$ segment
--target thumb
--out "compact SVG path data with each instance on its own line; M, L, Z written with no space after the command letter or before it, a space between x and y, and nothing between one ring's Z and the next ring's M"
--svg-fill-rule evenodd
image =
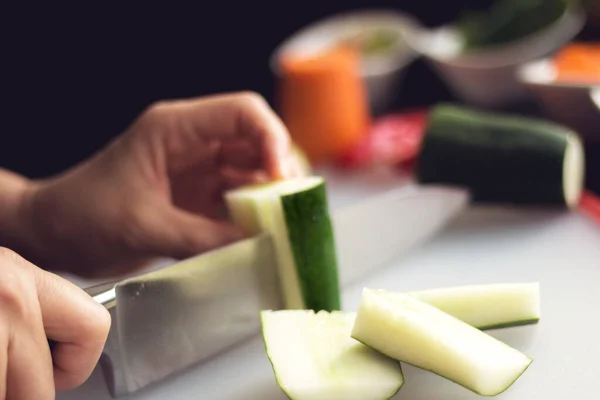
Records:
M243 238L245 233L241 229L230 223L222 221L218 221L177 208L171 206L164 209L164 218L159 218L163 221L168 221L162 226L157 227L160 233L156 239L155 248L160 252L162 256L170 257L179 259L186 258L232 243Z

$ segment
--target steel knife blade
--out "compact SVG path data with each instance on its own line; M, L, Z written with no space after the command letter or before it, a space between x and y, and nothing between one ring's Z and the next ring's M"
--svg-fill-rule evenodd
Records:
M112 294L116 301L107 303L113 319L111 330L100 362L111 394L115 398L137 391L174 373L212 357L257 334L260 330L259 312L264 309L278 309L282 307L276 272L276 259L270 235L262 234L191 258L153 272L142 274L102 288L106 293L104 300ZM341 285L346 286L391 261L398 258L439 231L467 205L470 196L464 190L438 186L398 188L345 207L332 213ZM92 288L96 296L99 289Z

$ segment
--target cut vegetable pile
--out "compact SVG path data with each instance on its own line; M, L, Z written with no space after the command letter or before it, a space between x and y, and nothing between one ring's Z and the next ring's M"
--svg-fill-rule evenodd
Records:
M325 180L320 177L304 177L291 179L255 186L241 188L230 192L225 196L229 209L235 222L251 234L266 232L270 233L273 239L279 268L278 274L286 309L305 309L333 311L341 309L336 250L332 225L329 214Z
M494 396L506 391L526 370L533 360L528 356L489 335L477 328L506 327L538 322L540 316L539 283L508 283L431 289L404 293L364 289L358 313L299 310L263 311L261 317L265 347L279 386L292 400L339 399L383 400L392 398L405 382L401 368L402 362L430 371L481 395Z
M279 386L292 400L386 400L394 396L405 382L400 363L406 363L434 373L481 395L493 396L505 391L522 375L532 362L532 358L487 334L482 330L536 323L540 318L539 283L513 283L439 288L403 293L364 289L359 309L356 313L341 312L341 307L336 250L324 179L315 176L286 180L234 190L225 195L233 220L250 234L268 233L272 237L278 264L277 273L284 302L282 311L261 311L262 332L266 351ZM454 132L453 117L436 116L449 123L447 127L436 131L437 139L432 141L430 131L425 158L432 162L432 151L438 144L449 143L443 134L449 126ZM526 193L513 192L517 197Z

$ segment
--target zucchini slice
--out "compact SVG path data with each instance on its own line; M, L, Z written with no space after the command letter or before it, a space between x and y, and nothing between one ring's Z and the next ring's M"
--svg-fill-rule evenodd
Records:
M305 309L333 311L341 309L341 301L335 240L329 212L325 181L322 177L310 176L279 181L237 189L226 194L226 200L233 219L250 233L268 232L272 237L278 262L278 272L285 309Z
M450 105L439 105L432 110L416 166L416 175L418 182L426 184L448 184L461 186L470 189L474 203L556 206L571 209L577 206L583 189L585 174L585 155L581 140L574 131L560 125L536 119L490 112L477 111L469 108Z
M311 310L295 310L273 311L267 310L261 312L262 331L265 347L279 386L291 400L383 400L392 398L400 389L404 382L400 363L358 342L350 337L356 314L338 311L330 312L321 311L316 313Z
M506 390L519 378L532 362L531 358L487 334L432 306L406 294L396 293L391 294L383 290L364 289L351 337L392 358L432 372L457 383L478 394L488 396L494 396Z
M406 293L437 308L481 330L503 328L537 323L540 319L540 288L539 283L504 283L498 284L474 285L431 289Z

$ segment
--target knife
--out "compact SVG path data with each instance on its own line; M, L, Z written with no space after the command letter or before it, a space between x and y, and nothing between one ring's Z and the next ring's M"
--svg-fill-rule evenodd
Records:
M113 321L100 362L111 397L117 398L137 391L188 367L211 358L260 332L259 311L283 308L276 273L276 259L270 235L261 234L182 261L167 267L117 282L112 282L85 289L89 294L110 311ZM399 257L428 239L441 229L466 206L470 199L467 191L441 186L398 188L332 212L332 220L339 263L340 285L344 287Z

